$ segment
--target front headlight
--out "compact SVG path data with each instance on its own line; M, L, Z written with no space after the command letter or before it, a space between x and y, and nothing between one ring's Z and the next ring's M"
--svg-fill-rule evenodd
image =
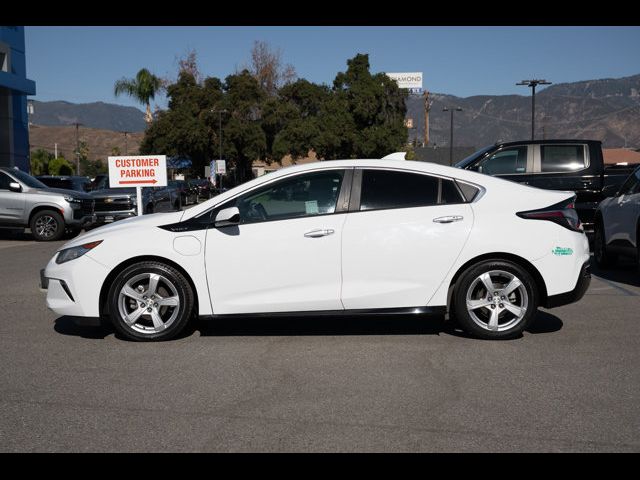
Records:
M65 194L64 198L67 202L72 203L81 203L81 199L66 195Z
M55 260L57 264L61 264L80 257L97 246L103 242L100 240L78 246L65 249L59 251L56 260Z

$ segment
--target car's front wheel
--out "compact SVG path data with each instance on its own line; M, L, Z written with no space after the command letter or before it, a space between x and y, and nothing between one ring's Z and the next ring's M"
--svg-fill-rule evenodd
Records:
M456 318L463 330L475 336L486 339L504 339L518 337L532 320L538 308L538 290L535 281L527 271L516 263L504 260L488 260L469 267L459 278L454 291L454 309Z
M48 210L44 210L36 213L32 218L30 222L30 228L33 236L36 241L54 241L61 238L65 231L65 225L63 217L57 212Z
M191 286L183 274L176 269L161 262L146 261L131 265L121 272L112 284L108 296L110 318L116 330L128 339L139 341L152 341L167 340L175 337L183 330L191 317L194 304L194 296Z

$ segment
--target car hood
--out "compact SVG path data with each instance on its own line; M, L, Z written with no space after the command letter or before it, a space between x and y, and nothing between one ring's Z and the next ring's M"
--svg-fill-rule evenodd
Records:
M99 240L105 240L111 237L120 235L123 231L135 229L143 229L147 230L151 227L159 226L172 223L176 223L180 221L185 211L176 211L178 212L157 213L144 215L140 217L133 217L125 219L93 229L81 235L66 243L61 249L67 248ZM153 232L149 231L150 235Z
M28 193L36 193L40 195L60 196L61 195L74 196L72 197L87 200L93 199L89 194L75 190L52 188L31 188Z

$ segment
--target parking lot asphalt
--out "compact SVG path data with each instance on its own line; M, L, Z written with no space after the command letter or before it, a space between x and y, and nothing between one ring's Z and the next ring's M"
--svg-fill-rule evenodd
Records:
M77 327L69 318L55 316L45 305L45 294L38 289L39 271L63 242L36 243L27 235L9 236L0 232L0 452L213 451L324 451L412 452L471 451L504 452L517 451L640 452L640 275L629 265L607 272L596 271L589 290L582 302L551 310L541 309L533 326L520 338L509 341L480 341L456 332L445 319L407 318L313 318L201 321L178 340L162 343L134 343L117 338L109 328Z

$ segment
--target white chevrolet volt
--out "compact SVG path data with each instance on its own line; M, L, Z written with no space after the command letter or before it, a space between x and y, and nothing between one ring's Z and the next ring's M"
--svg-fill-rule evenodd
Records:
M589 285L589 246L574 208L574 193L543 190L472 172L430 163L377 159L327 161L282 169L247 182L189 210L132 218L93 230L63 245L40 275L47 289L47 306L57 314L95 322L108 317L119 334L134 340L165 340L176 336L194 316L213 318L256 315L409 314L450 314L466 332L481 338L498 339L516 337L531 323L539 306L552 307L580 300Z

